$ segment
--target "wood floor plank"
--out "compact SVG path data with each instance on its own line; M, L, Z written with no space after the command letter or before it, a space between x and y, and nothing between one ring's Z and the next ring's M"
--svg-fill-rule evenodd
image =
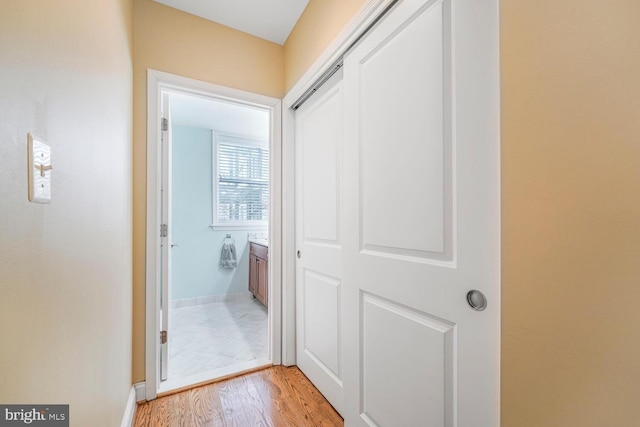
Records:
M160 427L168 425L166 409L167 403L166 399L157 399L143 404L139 404L136 412L136 416L134 426L137 427L145 427L149 426Z
M238 383L241 388L240 396L252 426L275 427L270 412L264 403L253 381L252 377L249 375L238 378Z
M214 421L214 407L220 409L219 397L213 397L210 388L202 387L198 387L187 391L189 403L190 403L189 408L191 416L191 425L198 427L203 427L209 425L213 425ZM215 399L217 399L217 406L215 400Z
M341 424L335 424L338 421L329 416L329 411L336 412L323 397L322 400L326 405L319 402L311 391L315 391L319 394L312 384L310 389L306 383L311 384L298 369L290 372L290 375L285 376L282 383L291 390L290 393L298 403L297 413L304 418L305 425L314 426L331 426L342 425L342 420L338 417Z
M232 427L242 427L250 425L249 418L240 395L241 391L238 386L238 378L234 378L232 379L221 383L218 389L224 417L227 426Z
M269 379L263 383L270 388L271 403L275 409L275 413L279 416L282 424L288 426L292 426L305 425L305 420L303 408L301 407L298 399L291 393L284 380L289 372L289 368L277 367L279 368L268 373Z
M153 404L148 402L143 404L139 404L136 409L135 417L134 422L134 427L144 427L150 425L150 417Z
M217 387L211 385L206 387L205 388L210 396L210 400L212 407L212 417L213 425L217 427L225 427L227 426L226 422L224 418L224 414L222 406L219 395L219 391Z
M264 370L245 377L247 384L247 399L251 399L249 405L256 407L261 406L260 410L264 417L266 425L279 427L289 425L283 422L282 418L279 414L277 406L273 402L269 385L271 380L271 376L263 374L265 372L271 372L271 370Z
M167 425L173 427L186 427L191 425L190 406L189 397L187 393L177 393L173 399L166 399L167 407L166 414L167 412Z
M343 427L342 419L321 394L296 367L275 366L267 369L167 396L138 405L134 427L245 427L249 426L262 427Z
M158 427L167 425L167 413L168 399L158 399L152 403L156 403L152 408L150 419L150 426L158 426Z
M297 379L298 386L302 388L301 395L310 395L314 402L318 412L323 414L325 418L322 425L326 425L335 426L343 424L343 420L335 410L328 402L325 398L313 385L308 379L299 369L296 369L292 372L291 376Z

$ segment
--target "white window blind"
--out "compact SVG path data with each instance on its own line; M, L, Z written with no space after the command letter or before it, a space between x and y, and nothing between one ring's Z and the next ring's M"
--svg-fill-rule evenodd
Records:
M217 180L215 184L217 204L214 208L214 225L266 225L269 213L269 154L266 143L259 143L254 141L219 135L217 139L216 150L216 166Z

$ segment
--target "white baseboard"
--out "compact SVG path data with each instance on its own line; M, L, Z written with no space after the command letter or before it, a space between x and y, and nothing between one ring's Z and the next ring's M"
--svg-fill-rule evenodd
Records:
M121 427L132 427L134 424L136 409L137 406L136 401L136 393L135 388L136 387L132 386L129 393L126 405L121 424Z
M247 291L238 292L223 294L202 296L198 297L173 300L171 302L171 308L180 308L193 306L214 303L218 302L235 301L252 297L251 292Z
M146 386L144 380L143 382L139 382L134 384L133 387L135 390L135 401L137 402L141 402L146 400Z

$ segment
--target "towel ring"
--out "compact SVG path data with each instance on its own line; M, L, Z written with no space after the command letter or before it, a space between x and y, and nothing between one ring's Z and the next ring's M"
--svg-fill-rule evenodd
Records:
M223 243L228 243L235 244L235 238L233 238L231 234L226 234L225 238L223 239Z

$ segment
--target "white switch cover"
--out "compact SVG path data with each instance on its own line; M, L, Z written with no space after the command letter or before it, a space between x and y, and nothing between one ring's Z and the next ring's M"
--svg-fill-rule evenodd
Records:
M28 195L30 201L40 203L51 203L51 177L52 173L51 158L51 148L41 138L30 133L28 135L28 175L29 187Z

